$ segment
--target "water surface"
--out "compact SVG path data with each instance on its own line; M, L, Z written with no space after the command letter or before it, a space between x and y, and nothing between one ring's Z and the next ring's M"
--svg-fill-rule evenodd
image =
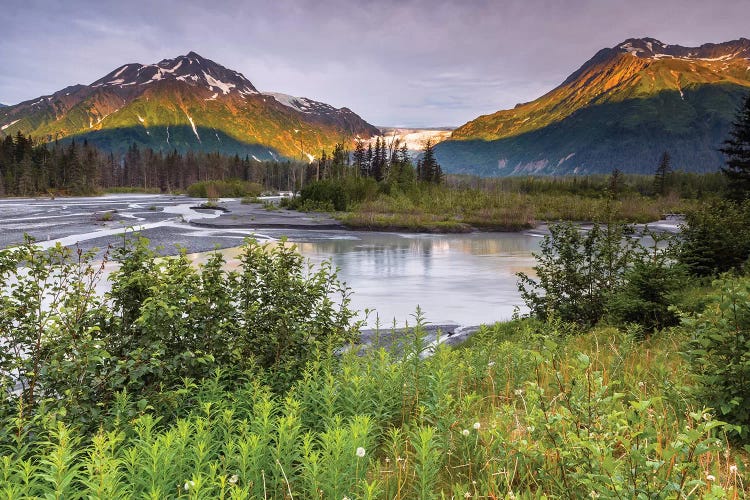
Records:
M367 320L371 327L379 316L382 325L390 326L395 319L397 324L413 323L417 305L421 308L427 320L433 323L455 323L463 325L475 325L510 319L516 307L524 310L516 285L517 279L515 275L519 271L530 272L534 262L531 252L538 249L540 238L522 233L478 233L455 235L411 235L384 233L345 232L334 239L293 238L302 254L316 264L330 258L340 270L339 277L353 289L352 306L361 310L367 308L375 310Z

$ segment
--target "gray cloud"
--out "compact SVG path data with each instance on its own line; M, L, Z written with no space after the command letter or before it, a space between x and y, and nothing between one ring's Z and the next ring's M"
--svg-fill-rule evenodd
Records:
M636 0L624 1L602 0L376 0L236 0L205 2L181 0L115 2L88 0L11 2L0 10L0 24L5 28L0 40L0 102L14 103L48 93L74 83L90 83L125 62L152 62L193 51L243 73L259 88L301 95L352 109L374 124L408 126L457 125L478 116L536 98L555 86L601 48L612 46L629 37L652 36L671 44L694 45L750 36L746 28L750 10L747 0L700 1L690 0Z

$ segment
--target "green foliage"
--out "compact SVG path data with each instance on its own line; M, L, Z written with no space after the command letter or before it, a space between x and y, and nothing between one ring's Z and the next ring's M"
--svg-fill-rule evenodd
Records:
M669 187L671 186L671 180L673 172L671 165L671 156L665 151L662 155L659 164L656 169L654 176L654 192L662 196L666 195Z
M176 390L190 392L171 420L148 409L125 418L116 418L116 409L133 405L133 396L122 396L102 418L102 425L87 436L53 418L36 418L22 431L11 413L0 428L0 491L10 497L114 498L343 498L542 497L586 498L592 492L603 497L638 498L743 496L745 473L742 457L721 438L726 427L701 406L690 406L678 384L686 375L674 345L681 340L658 334L645 342L648 359L627 334L602 329L583 336L561 338L556 324L527 320L481 330L471 348L454 350L441 346L428 348L431 356L421 357L427 343L420 325L406 335L400 351L378 348L318 359L309 366L304 377L282 396L255 380L236 381L219 376L188 383Z
M291 207L310 210L327 210L344 211L352 205L374 197L379 188L377 182L372 178L347 177L342 179L331 179L314 182L304 187L300 192L298 199L292 202Z
M726 157L726 166L722 167L721 171L728 178L731 197L739 200L750 199L750 94L748 94L742 105L737 111L735 119L729 132L729 136L724 142L724 147L720 150Z
M300 377L308 361L354 340L357 329L348 306L350 293L327 262L314 270L292 247L283 243L273 246L248 241L240 257L240 269L225 272L223 257L217 253L196 270L184 255L159 261L146 239L127 239L115 253L120 267L110 276L111 290L102 297L95 292L104 266L94 266L92 254L74 253L60 245L43 251L28 240L24 246L0 252L0 336L5 344L0 356L0 386L11 388L17 385L22 418L55 409L62 419L86 427L97 424L103 412L123 391L138 395L137 407L140 411L150 406L166 411L174 406L177 394L163 392L184 386L186 380L199 380L212 376L216 370L230 367L237 380L252 374L264 377L273 388L283 390Z
M626 237L629 231L627 227L619 224L595 225L588 231L583 231L570 222L550 226L550 233L544 237L539 254L534 254L538 264L533 268L539 280L534 280L524 273L519 273L518 287L522 297L534 316L544 319L552 317L586 326L594 325L604 316L611 294L622 286L625 272L633 262L637 243Z
M703 313L696 318L684 320L692 333L686 348L686 354L697 383L695 390L697 398L716 411L721 418L736 426L734 434L747 443L750 432L750 278L726 276L714 283L717 291Z
M187 194L192 197L203 198L234 197L258 197L264 189L261 185L253 182L236 180L218 181L203 181L194 183L187 187Z
M648 236L652 239L653 245L650 250L643 249L638 253L631 266L623 273L623 285L610 296L607 306L609 320L618 325L638 324L646 333L679 324L679 316L674 307L680 300L680 295L685 289L688 283L687 273L683 266L673 263L674 247L659 248L672 236L649 232Z
M750 255L750 201L740 204L727 201L711 201L687 213L686 222L681 234L682 242L678 256L679 261L685 265L691 273L697 276L708 276L739 268L744 265Z

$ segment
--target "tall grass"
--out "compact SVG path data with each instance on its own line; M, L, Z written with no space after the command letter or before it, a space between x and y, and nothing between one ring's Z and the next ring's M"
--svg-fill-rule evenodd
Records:
M708 410L692 403L682 390L691 383L678 353L684 334L678 330L665 331L642 343L615 329L600 328L583 335L566 336L566 325L525 320L482 329L468 347L457 349L425 344L419 325L398 351L377 347L364 352L351 351L338 357L320 356L291 390L279 396L252 379L232 392L226 389L229 372L201 382L186 380L178 392L177 420L166 422L146 408L138 409L126 393L103 415L100 429L94 436L84 436L48 415L20 428L13 419L5 423L0 461L0 495L9 498L396 498L599 497L737 497L745 494L743 457L724 438L723 427Z
M502 189L502 185L489 189L442 185L421 185L411 190L382 193L372 200L363 201L341 218L346 224L354 227L462 231L475 228L513 231L532 227L538 223L563 220L582 221L594 221L613 217L618 220L643 223L661 219L664 213L684 212L696 204L696 200L683 199L673 194L665 197L650 197L636 193L624 194L613 200L602 192L597 196L570 193L563 190L526 192Z

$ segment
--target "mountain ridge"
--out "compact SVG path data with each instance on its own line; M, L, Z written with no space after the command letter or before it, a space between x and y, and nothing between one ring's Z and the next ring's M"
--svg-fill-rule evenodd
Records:
M665 44L653 38L631 38L613 47L600 50L554 89L535 100L479 117L457 128L448 140L437 147L435 152L447 171L493 175L591 173L608 172L614 168L634 172L648 171L658 158L651 158L653 149L669 150L687 144L693 153L684 156L682 164L676 167L694 171L715 170L723 160L716 150L727 130L744 91L750 87L750 40L743 38L718 44L703 44L699 48ZM630 144L634 153L631 159L617 149L616 137ZM604 151L586 135L613 143L609 151ZM692 137L701 145L689 146L691 130L695 131ZM667 114L677 116L673 123L664 122ZM637 133L639 127L651 135ZM698 164L699 159L712 165Z
M162 150L218 150L230 153L257 155L262 159L297 158L310 160L323 148L331 148L336 142L347 142L357 136L371 137L379 131L348 108L338 108L307 98L298 98L308 109L290 106L280 94L261 93L244 75L191 52L153 64L128 63L121 65L89 85L72 85L51 94L0 109L0 132L7 134L21 132L48 141L78 137L91 140L104 149L122 152L133 143ZM192 135L180 134L178 138L170 134L169 127L192 131ZM228 137L233 146L227 149L227 141L219 139L222 134ZM201 137L200 128L215 132Z

